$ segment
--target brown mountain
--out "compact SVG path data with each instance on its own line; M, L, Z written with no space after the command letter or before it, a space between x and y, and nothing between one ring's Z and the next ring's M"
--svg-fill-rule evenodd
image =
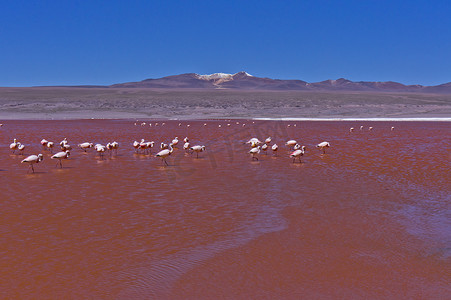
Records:
M300 80L285 80L256 77L244 72L239 72L235 74L218 73L207 75L201 75L193 73L189 73L164 77L156 79L148 79L137 82L131 82L111 85L112 88L140 88L199 89L220 89L243 90L294 90L317 91L362 91L385 92L408 92L431 93L451 93L451 82L435 86L407 85L390 81L384 82L352 81L342 78L335 80L327 80L319 82L310 83Z

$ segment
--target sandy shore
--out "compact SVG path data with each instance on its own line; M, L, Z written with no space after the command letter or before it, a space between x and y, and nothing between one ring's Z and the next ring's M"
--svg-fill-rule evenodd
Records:
M401 93L335 92L314 92L290 91L286 92L274 91L189 90L169 90L117 88L32 87L34 88L0 88L0 119L103 119L153 118L158 119L205 119L228 118L305 118L313 119L392 118L449 118L451 114L451 95Z

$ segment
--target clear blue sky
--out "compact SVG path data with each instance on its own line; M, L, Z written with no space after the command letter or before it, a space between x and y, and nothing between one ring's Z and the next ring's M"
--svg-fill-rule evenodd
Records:
M250 1L55 1L14 1L0 1L0 86L64 85L89 84L109 84L132 81L190 72L205 74L220 72L233 73L243 70L256 76L284 79L299 79L311 82L343 77L351 80L384 81L392 80L407 84L435 85L451 81L451 5L449 1Z

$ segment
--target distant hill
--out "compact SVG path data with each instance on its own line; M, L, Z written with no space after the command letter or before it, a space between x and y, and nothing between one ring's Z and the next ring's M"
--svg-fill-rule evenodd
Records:
M406 92L451 94L451 82L435 86L410 85L406 85L396 82L389 81L385 82L352 81L342 78L335 80L328 80L310 83L300 80L285 80L257 77L251 75L245 72L239 72L235 74L217 73L206 75L201 75L193 73L189 73L164 77L155 79L148 79L137 82L131 82L115 84L110 86L112 88L153 88L176 89L219 89L242 90L290 90L313 91L357 91L380 92Z

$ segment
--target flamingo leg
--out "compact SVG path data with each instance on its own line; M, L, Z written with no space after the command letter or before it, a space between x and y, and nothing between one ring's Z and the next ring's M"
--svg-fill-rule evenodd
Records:
M34 173L34 169L33 164L31 164L31 168L33 173ZM27 173L28 173L28 172L27 171Z
M62 169L62 160L59 160L60 166Z
M164 163L168 166L169 166L169 165L166 160L167 159L163 158Z

